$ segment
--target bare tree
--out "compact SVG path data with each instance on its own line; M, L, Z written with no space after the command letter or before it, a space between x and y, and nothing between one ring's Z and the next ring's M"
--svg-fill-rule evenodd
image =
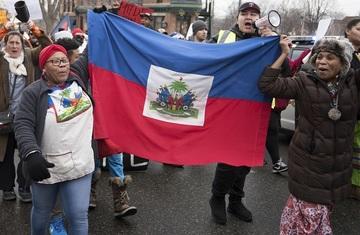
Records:
M280 34L281 33L282 33L290 35L300 35L303 33L304 29L304 13L303 9L298 8L294 8L294 5L291 0L283 0L278 6L276 9L279 13L281 16L281 24L278 30Z
M60 4L64 1L60 0L39 0L43 16L46 26L46 31L48 32L52 31L51 30L57 21L58 22L60 14Z
M326 16L330 15L331 9L334 9L335 4L335 0L301 0L304 11L304 22L310 34L314 33L317 27L319 21Z

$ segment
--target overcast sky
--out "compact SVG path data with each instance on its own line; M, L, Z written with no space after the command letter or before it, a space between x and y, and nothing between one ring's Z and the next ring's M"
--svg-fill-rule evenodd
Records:
M337 6L338 11L342 11L343 12L348 16L359 15L360 9L360 0L337 0L338 4L338 8ZM236 0L214 0L215 4L214 3L215 9L214 8L215 14L215 16L221 17L225 15L229 6L230 5ZM260 4L269 2L269 0L253 0L254 3ZM278 0L270 0L270 2L281 2ZM205 0L203 0L204 3ZM247 1L242 1L245 2ZM296 2L298 1L293 1Z

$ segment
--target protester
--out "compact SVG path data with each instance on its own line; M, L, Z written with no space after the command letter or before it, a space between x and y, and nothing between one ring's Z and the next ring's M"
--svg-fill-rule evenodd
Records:
M287 165L284 163L280 157L279 150L279 134L281 126L281 112L286 109L290 99L283 99L275 98L272 100L270 120L266 140L266 148L271 158L273 166L272 167L272 173L281 173L287 171L288 169ZM311 50L307 49L302 52L296 59L292 60L288 59L291 72L289 71L290 74L293 75L298 71L303 63L303 59L309 54Z
M182 40L186 40L185 39L184 35L181 34L177 32L174 32L169 35L172 39L173 38Z
M159 28L158 31L159 33L163 34L168 35L167 31L163 28Z
M111 187L113 196L114 212L114 217L120 218L133 215L137 213L137 208L129 205L130 201L127 190L128 185L133 181L130 175L125 176L124 172L123 159L123 154L121 153L119 154L114 154L106 157L106 161L110 174L109 183ZM89 208L93 210L96 206L96 186L98 181L100 177L100 159L95 159L95 169L92 180L91 189L91 194Z
M359 103L360 71L349 70L352 57L353 49L349 42L330 39L322 39L315 44L309 63L303 66L301 70L295 78L278 78L280 65L287 57L290 50L289 41L286 36L282 36L280 43L282 52L278 59L268 68L264 72L259 82L259 89L271 97L294 98L299 109L299 121L289 147L289 187L290 195L281 217L280 234L332 234L330 223L330 214L334 204L349 196L351 189L351 169L353 132Z
M61 30L63 31L59 31L55 33L54 32L53 38L54 36L54 41L56 41L63 38L68 38L73 39L73 37L72 33L67 30Z
M141 22L140 22L144 27L154 30L153 25L152 27L152 22L153 18L151 13L145 12L141 13L140 14Z
M78 49L80 45L79 44L79 43L72 38L72 34L68 31L62 31L55 33L54 38L57 38L55 44L63 46L66 49L68 58L71 66L79 57L80 55ZM52 211L51 216L49 228L50 235L59 235L66 234L65 221L65 215L64 215L59 201L59 197L56 202L55 206ZM58 33L63 33L61 32L68 32L65 34L60 34Z
M229 193L229 202L227 210L230 213L234 215L241 220L248 222L252 222L252 214L243 204L242 199L244 196L244 187L246 176L250 171L250 167L246 166L241 166L237 167L221 163L218 163L217 166L214 179L212 185L212 196L209 202L210 203L211 211L214 221L219 224L226 224L227 220L226 215L226 210L225 195ZM260 33L259 31L253 27L253 23L260 17L260 9L258 5L252 2L245 2L240 7L237 22L230 30L221 30L218 34L209 41L215 43L229 43L241 40L262 36L270 36L274 34L269 28L263 28Z
M13 28L14 24L10 22L6 23L4 27L0 31L0 39L4 39L5 46L0 53L0 79L1 83L0 102L0 111L10 110L12 114L16 116L19 102L21 98L24 88L36 79L35 71L38 64L37 58L42 48L51 43L51 40L30 20L26 25L36 38L39 40L40 46L33 49L25 48L23 37L18 31L9 31ZM14 137L14 132L0 135L0 190L3 190L3 200L8 201L17 199L14 191L15 179L14 153L16 146L16 141ZM17 168L18 195L20 200L24 202L31 202L31 194L29 186L26 183L21 171L22 160L20 161Z
M206 25L203 21L199 20L197 21L196 21L192 24L192 28L193 34L190 40L196 42L206 42L206 41L208 30Z
M118 153L106 157L106 161L110 174L109 183L112 189L114 209L114 217L120 218L133 215L137 213L137 208L129 205L130 201L127 190L128 185L132 182L132 177L124 174L123 155L122 153ZM100 160L96 155L95 164L95 169L93 173L91 185L91 194L90 199L89 208L92 209L96 208L96 189L97 183L100 177L101 170L100 169ZM97 5L94 9L94 13L101 13L106 11L108 9L103 5ZM120 7L118 1L114 1L111 8L108 10L113 12Z
M352 197L360 201L360 122L359 117L355 129L355 134L354 145L353 152L354 150L353 162L352 185ZM345 32L345 36L352 44L355 50L353 56L351 63L351 67L355 69L360 69L360 18L351 20L347 25Z
M87 45L88 40L88 36L79 28L74 28L71 33L72 33L73 37L79 44L80 45L79 50L80 53L84 53L83 52Z
M67 38L59 38L55 43L62 46L66 49L68 58L71 65L72 64L80 57L80 54L79 49L80 45L75 39Z
M20 155L24 161L23 167L24 175L33 181L31 185L33 204L31 215L31 234L45 234L48 227L50 215L59 194L62 206L69 223L70 234L88 234L88 209L90 193L91 175L94 169L94 158L91 144L93 124L92 102L86 91L83 80L88 80L87 59L87 50L71 67L71 71L66 49L59 45L53 44L43 49L39 56L39 66L43 72L41 79L35 82L25 89L15 117L15 134L18 144Z

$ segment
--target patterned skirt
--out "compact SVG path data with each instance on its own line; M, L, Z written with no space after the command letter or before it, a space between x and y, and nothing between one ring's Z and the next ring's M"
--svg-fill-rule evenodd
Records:
M291 193L284 209L282 213L280 225L280 235L331 235L332 233L330 222L331 207L329 206L319 204L311 203L300 200L296 198Z

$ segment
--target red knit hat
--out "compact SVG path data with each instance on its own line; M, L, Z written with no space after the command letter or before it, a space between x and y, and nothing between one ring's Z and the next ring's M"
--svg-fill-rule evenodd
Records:
M45 64L49 57L51 57L54 53L58 52L62 52L63 53L67 56L67 52L65 48L60 45L56 44L52 44L42 49L39 55L39 66L41 70L42 70Z
M85 33L79 28L74 28L71 33L72 33L73 37L74 37L78 34L84 35L83 34Z

